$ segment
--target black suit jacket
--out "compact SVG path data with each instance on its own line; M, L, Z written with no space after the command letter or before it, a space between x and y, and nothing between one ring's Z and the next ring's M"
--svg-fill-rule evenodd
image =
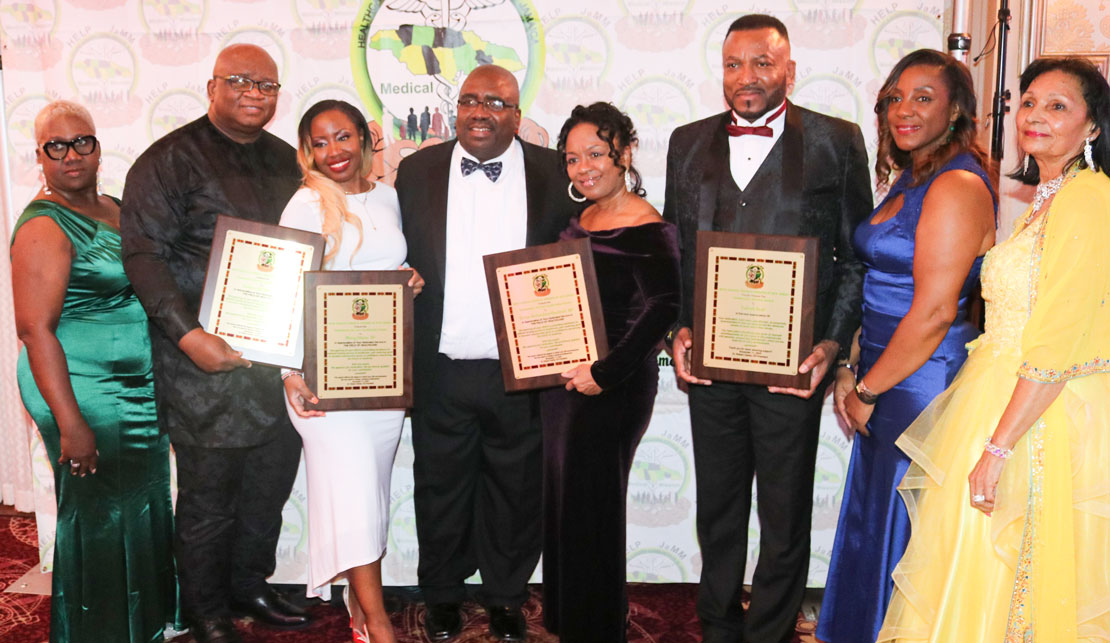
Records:
M414 301L414 393L418 401L421 395L422 381L434 366L442 328L446 251L446 222L450 160L457 140L453 140L419 150L402 161L398 167L395 183L401 208L402 224L408 246L408 263L419 271L425 280L423 291ZM527 246L555 242L579 207L568 198L567 187L569 181L556 151L520 141L523 150L527 199Z
M870 212L873 204L864 140L858 125L788 104L785 129L755 177L778 186L773 198L745 204L732 231L817 237L819 241L818 286L814 340L832 339L838 342L844 355L861 320L863 266L855 254L850 240L855 228ZM683 296L679 325L692 327L697 230L713 230L721 180L729 176L729 148L725 125L731 121L729 111L675 129L668 148L664 219L677 225L682 256Z

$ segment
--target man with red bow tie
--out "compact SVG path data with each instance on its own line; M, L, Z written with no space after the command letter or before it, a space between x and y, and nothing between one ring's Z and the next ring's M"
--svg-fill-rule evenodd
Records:
M697 530L703 561L697 608L706 642L771 642L791 640L808 572L813 479L822 401L837 356L846 357L859 322L864 268L851 248L851 233L873 208L864 142L858 125L795 106L786 99L796 75L786 27L774 17L752 13L731 23L723 45L724 96L731 110L678 128L669 141L664 218L678 226L684 278L683 308L670 340L678 380L688 388L697 482ZM691 376L688 367L692 338L696 240L697 230L808 236L819 238L818 277L813 351L799 369L811 374L810 386L800 390L700 380ZM761 535L749 611L745 616L740 603L745 567L753 474L757 481Z

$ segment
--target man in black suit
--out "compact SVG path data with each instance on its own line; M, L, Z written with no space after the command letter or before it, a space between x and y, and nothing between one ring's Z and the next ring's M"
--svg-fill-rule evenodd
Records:
M462 84L458 105L457 140L419 150L399 164L396 182L411 265L425 277L425 287L415 306L414 389L413 427L415 503L419 549L418 579L426 602L425 629L432 640L448 639L462 629L459 607L465 595L464 579L480 570L483 583L478 597L489 613L491 634L503 640L524 640L525 624L520 608L527 598L527 582L537 563L541 546L541 438L537 399L533 394L505 394L481 256L555 241L575 208L567 193L568 182L556 152L520 141L515 135L520 123L519 90L515 77L503 68L486 64L475 69Z
M684 306L671 340L677 378L688 388L697 484L697 528L703 563L697 610L706 642L743 641L758 643L791 640L808 571L813 479L822 400L836 356L846 354L860 318L863 268L849 243L854 229L870 211L872 202L864 141L857 125L795 106L785 99L794 82L794 69L786 27L772 16L747 15L731 24L723 46L724 93L731 110L678 128L671 137L668 154L664 218L678 225L684 277ZM812 375L807 389L784 389L699 380L690 375L687 361L692 342L693 292L697 230L813 236L820 241L814 349L799 369ZM753 577L751 604L746 618L741 608L753 474L757 481L761 532L759 558Z

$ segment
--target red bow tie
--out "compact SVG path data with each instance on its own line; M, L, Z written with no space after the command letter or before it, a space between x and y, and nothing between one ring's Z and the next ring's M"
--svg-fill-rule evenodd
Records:
M735 137L737 136L752 135L767 137L772 137L773 133L771 127L765 125L761 126L742 126L731 124L727 124L726 129L729 135Z
M765 124L760 126L742 126L736 124L736 114L732 113L732 124L726 125L726 130L729 136L736 136L753 135L767 137L773 137L773 132L769 124L781 115L785 111L786 105L785 100L778 110L768 118Z

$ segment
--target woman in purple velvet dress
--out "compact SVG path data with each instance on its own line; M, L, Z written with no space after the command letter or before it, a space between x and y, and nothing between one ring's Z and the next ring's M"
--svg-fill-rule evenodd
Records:
M630 161L637 139L631 120L610 103L576 107L563 127L558 142L569 177L572 198L592 202L561 236L566 240L585 237L591 240L610 352L605 358L566 371L567 385L546 391L540 396L544 435L544 494L543 613L545 627L566 641L619 642L626 641L627 601L626 597L625 498L634 452L650 421L657 388L660 342L677 317L679 305L679 265L675 230L643 197L640 178Z

